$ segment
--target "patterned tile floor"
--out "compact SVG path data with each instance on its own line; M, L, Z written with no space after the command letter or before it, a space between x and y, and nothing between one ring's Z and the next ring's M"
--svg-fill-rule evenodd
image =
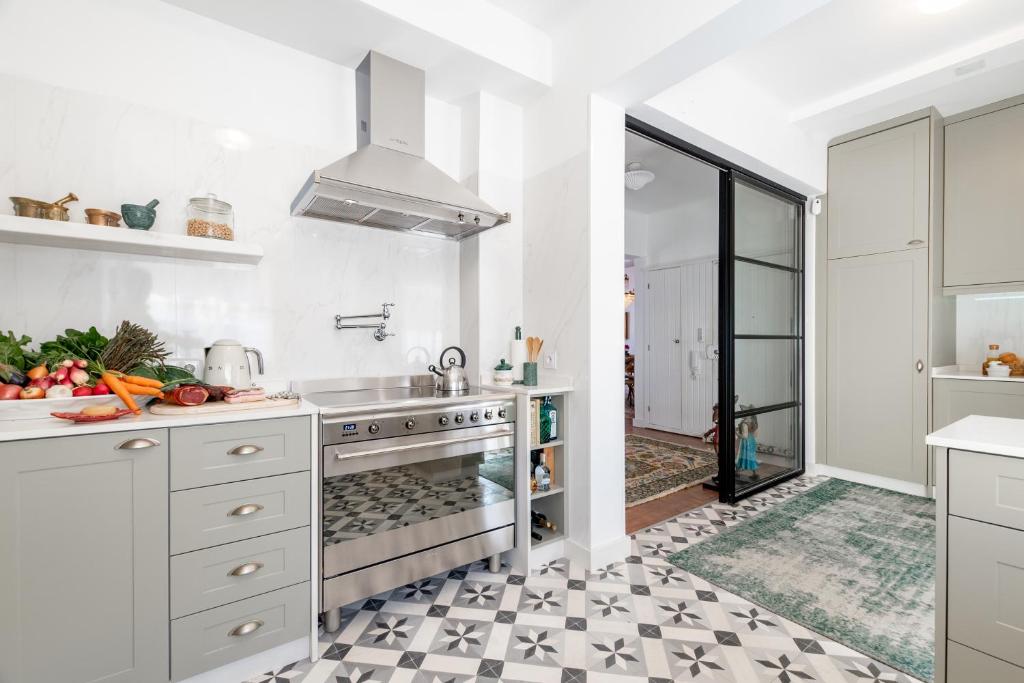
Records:
M752 683L820 681L826 683L914 683L912 678L749 603L667 563L665 557L809 489L825 479L805 477L785 483L734 506L713 503L633 535L631 557L592 573L559 559L528 577L508 573L490 574L482 562L420 581L344 609L342 630L320 638L321 661L304 661L252 679L248 683L323 683L516 681L578 683L697 681Z

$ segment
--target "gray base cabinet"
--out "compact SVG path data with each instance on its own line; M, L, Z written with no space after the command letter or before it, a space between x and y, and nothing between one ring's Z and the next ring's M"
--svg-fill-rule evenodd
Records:
M1024 459L983 453L937 448L936 670L935 683L1024 683L1024 485Z
M933 401L932 429L937 430L970 415L978 415L1024 419L1024 382L1011 381L952 379L935 378L932 383Z
M6 683L55 682L151 683L166 680L169 674L168 541L168 435L166 429L0 443L0 680Z

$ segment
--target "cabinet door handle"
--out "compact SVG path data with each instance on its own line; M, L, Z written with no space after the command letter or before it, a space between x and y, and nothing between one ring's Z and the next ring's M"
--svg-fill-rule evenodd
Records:
M125 441L116 446L117 449L126 450L133 450L154 447L160 445L160 442L154 439L148 438L134 438Z
M264 564L263 563L254 561L255 562L249 562L238 566L228 572L228 576L232 576L239 577L251 574L263 568Z
M264 624L263 620L256 619L237 626L229 631L227 635L236 637L247 635L254 632L263 626Z
M250 503L239 506L228 513L228 516L245 516L253 514L264 509L264 506L254 503Z
M918 373L922 372L924 368L924 364L922 360L918 360L915 366Z
M907 242L908 247L909 246L917 246L923 244L924 244L924 240L920 239L913 239Z
M673 340L675 344L680 344L681 339L677 338Z
M251 455L263 451L264 447L248 444L237 446L227 451L227 454L232 455Z

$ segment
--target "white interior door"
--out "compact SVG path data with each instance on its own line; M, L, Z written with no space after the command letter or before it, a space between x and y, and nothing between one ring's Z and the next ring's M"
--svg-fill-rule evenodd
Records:
M701 436L712 424L712 409L716 399L718 382L718 364L712 352L717 346L717 263L709 261L684 265L680 269L681 340L682 366L681 382L682 398L681 432L694 436Z
M651 270L648 274L648 316L647 361L649 382L648 399L648 421L653 427L673 431L680 431L682 427L682 360L680 330L681 316L681 276L679 267Z

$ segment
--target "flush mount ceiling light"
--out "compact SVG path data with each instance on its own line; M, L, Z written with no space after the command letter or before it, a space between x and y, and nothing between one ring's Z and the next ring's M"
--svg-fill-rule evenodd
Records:
M640 162L632 162L627 165L624 175L625 179L625 188L632 190L639 190L651 182L655 179L655 174L648 170L642 168Z
M967 2L967 0L917 0L916 4L919 11L925 14L937 14L949 11Z

